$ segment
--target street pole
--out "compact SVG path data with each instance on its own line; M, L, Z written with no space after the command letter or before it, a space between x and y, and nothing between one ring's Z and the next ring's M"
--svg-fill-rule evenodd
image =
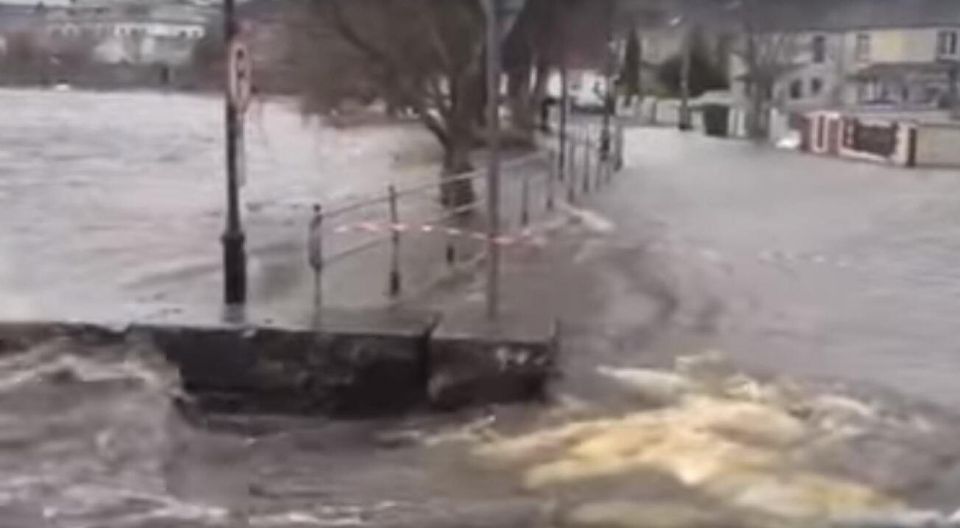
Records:
M614 33L613 28L614 20L614 4L613 0L607 0L607 54L605 68L605 91L603 120L601 137L600 154L601 158L604 162L608 161L611 147L611 128L612 114L616 105L616 96L613 85L614 41Z
M500 305L500 249L499 245L500 225L500 123L499 111L501 68L501 41L500 28L501 0L486 0L485 4L487 13L487 108L489 160L487 189L488 193L488 271L487 298L487 317L493 321L498 317Z
M692 123L689 99L690 95L691 45L689 27L683 27L682 44L682 56L680 88L681 94L681 102L680 113L678 121L678 129L686 131L692 129Z
M566 181L566 174L568 151L568 132L567 128L569 105L569 72L567 56L567 39L565 19L561 17L560 22L560 33L559 38L561 94L560 107L559 142L558 172L560 181ZM562 17L559 14L555 16Z
M229 91L230 82L226 81L225 86L226 94L225 103L226 160L227 184L227 211L225 232L222 236L224 284L224 300L227 305L243 305L246 301L246 271L245 238L241 224L239 201L239 144L240 112ZM236 19L235 0L224 0L223 5L225 48L229 52L231 45L238 37L238 27ZM228 77L233 74L228 66L226 73Z

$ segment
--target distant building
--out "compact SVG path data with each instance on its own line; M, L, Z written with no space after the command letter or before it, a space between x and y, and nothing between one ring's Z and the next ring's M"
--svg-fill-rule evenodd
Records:
M763 33L784 36L783 44L791 49L786 72L780 76L774 88L773 100L780 106L791 109L871 107L889 107L897 109L918 109L949 105L956 97L960 56L960 3L955 0L807 0L793 3L774 3L775 8L766 14ZM746 68L739 55L731 55L731 79L736 92L743 98L747 94Z
M80 45L92 46L93 60L104 63L157 64L176 66L189 62L195 43L205 35L207 15L205 11L191 4L167 2L108 3L78 0L72 7L53 9L47 14L45 27L47 39L55 49Z
M33 6L0 4L0 36L8 41L13 33L29 34L36 43L54 54L89 54L92 61L109 64L155 65L180 66L190 61L195 43L205 35L207 22L212 14L212 7L185 0L72 0L66 5L48 5L40 1Z

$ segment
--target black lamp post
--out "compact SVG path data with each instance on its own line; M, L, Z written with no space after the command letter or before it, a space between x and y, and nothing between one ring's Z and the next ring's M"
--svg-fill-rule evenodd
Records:
M225 79L226 94L225 109L227 194L227 206L226 227L221 239L223 250L224 300L227 305L241 305L245 303L247 291L245 237L242 227L239 203L239 143L240 111L235 100L229 92L230 82ZM228 55L238 35L235 7L235 0L223 0L223 17L225 45ZM226 78L234 74L230 70L231 61L227 59Z

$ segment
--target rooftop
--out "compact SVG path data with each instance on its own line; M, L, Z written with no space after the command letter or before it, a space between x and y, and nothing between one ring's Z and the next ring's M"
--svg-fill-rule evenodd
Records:
M839 31L865 29L960 26L960 1L954 0L768 0L753 4L759 6L751 15L734 12L730 15L735 19L748 16L759 26L769 29Z
M645 5L654 6L665 15L644 24L656 27L668 27L671 20L683 20L712 28L737 29L746 21L761 29L799 31L842 31L866 29L960 26L960 0L659 0L659 5L653 0L645 0ZM639 0L619 0L625 5L636 5Z

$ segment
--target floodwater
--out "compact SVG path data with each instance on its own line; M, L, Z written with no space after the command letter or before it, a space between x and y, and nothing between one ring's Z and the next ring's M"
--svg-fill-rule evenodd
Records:
M224 229L225 185L222 102L215 97L150 93L102 93L0 90L0 263L0 313L10 317L90 317L94 312L122 318L121 305L138 315L157 306L220 302L221 235ZM312 294L305 247L312 203L329 207L386 192L386 184L420 183L434 177L435 142L414 124L366 126L338 129L305 120L292 100L254 104L246 125L246 184L242 189L242 210L249 256L251 302L266 309L309 307ZM351 291L342 297L382 298L382 286L372 292Z
M143 528L355 526L426 526L475 519L498 526L498 515L523 516L536 504L515 498L504 487L471 485L465 494L454 464L416 448L415 439L427 431L458 430L480 416L333 423L317 419L254 417L215 418L180 412L177 377L149 344L95 345L56 339L39 343L0 342L0 525L4 528ZM0 319L59 318L118 321L169 314L180 307L216 307L220 300L220 262L225 198L221 101L213 97L150 93L101 93L0 90ZM251 304L263 313L304 315L313 309L312 282L306 258L307 228L314 202L333 208L385 192L387 183L408 187L434 181L437 156L435 141L414 124L378 124L339 129L304 119L290 100L253 105L246 128L247 163L242 205L249 255ZM327 280L328 298L342 305L382 302L387 282L385 254L373 252L370 258L342 262ZM433 190L400 211L434 212L437 206ZM347 235L324 243L334 251L356 244ZM404 249L415 254L424 248L410 242ZM442 264L442 246L429 261Z
M585 239L547 255L545 261L567 265L527 264L507 290L526 292L526 310L545 303L579 327L609 338L589 353L580 352L569 358L591 369L601 361L632 365L708 349L719 349L753 371L838 382L893 393L941 406L955 413L960 409L960 348L955 317L960 311L960 170L909 169L809 155L733 140L719 140L669 129L632 129L628 134L628 169L616 177L612 187L582 201L584 206L610 226L594 230L584 221Z
M568 236L540 256L557 258L540 270L540 291L528 272L505 291L568 316L604 335L602 351L573 341L572 368L647 364L652 356L722 348L743 365L801 376L872 384L953 410L960 399L954 381L958 366L951 314L957 311L955 213L960 181L953 172L915 172L811 158L661 131L631 131L627 169L613 187L581 202L609 226L579 238ZM471 467L456 450L422 448L432 439L476 436L495 421L525 429L550 421L551 410L520 408L452 416L420 416L357 423L269 417L210 417L183 410L176 376L148 343L96 344L54 339L30 344L0 342L0 526L7 528L158 528L350 526L431 527L530 527L551 515L552 499L521 493L516 481ZM168 305L217 304L224 195L220 103L214 98L181 95L0 91L0 315L9 318L151 315ZM410 124L336 129L303 120L291 103L275 102L253 110L247 132L249 158L243 208L251 257L252 298L257 306L303 313L311 300L304 245L312 203L344 203L382 191L385 183L419 183L431 177L436 154L431 139ZM908 480L928 508L950 508L960 486L954 430L944 427L916 447L907 439L843 453L838 459L866 480ZM340 276L367 278L369 299L382 293L384 281L370 280L372 268L384 272L383 260L369 259ZM904 413L923 430L931 429L918 410ZM590 487L595 497L608 498L610 487ZM869 447L869 434L843 430ZM636 485L616 492L635 499Z
M475 417L431 417L355 422L328 422L318 418L224 417L201 416L181 409L177 376L149 344L89 345L55 339L21 349L15 346L0 353L0 526L7 528L186 528L382 526L402 527L453 526L480 521L472 526L499 526L505 515L513 522L537 511L535 500L513 497L509 488L481 478L469 478L463 461L441 450L424 450L418 442L427 435L456 434L469 428Z

